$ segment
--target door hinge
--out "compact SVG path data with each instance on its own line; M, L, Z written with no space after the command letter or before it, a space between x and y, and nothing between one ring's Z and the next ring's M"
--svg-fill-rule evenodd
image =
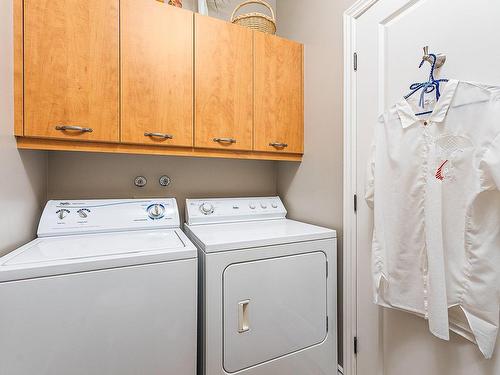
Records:
M354 337L353 342L353 346L354 354L358 354L358 338L356 337Z
M326 316L326 331L328 334L329 326L329 318L330 317Z
M354 71L357 71L358 69L358 57L357 52L354 52L353 57L353 67Z
M357 194L354 194L353 199L353 206L354 212L357 212Z

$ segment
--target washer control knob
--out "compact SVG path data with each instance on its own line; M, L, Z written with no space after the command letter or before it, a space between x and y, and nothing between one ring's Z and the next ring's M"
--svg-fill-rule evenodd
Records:
M214 206L210 203L206 202L200 205L200 210L203 214L208 215L213 213L214 211Z
M256 205L252 203L250 203L249 206L250 209L254 210L256 207Z
M164 216L165 212L165 209L163 205L159 204L153 204L149 206L147 210L149 217L154 220L159 219L160 219Z
M56 213L59 219L61 220L65 218L70 211L66 209L61 209L57 211L56 212Z
M278 208L278 204L273 202L272 205L273 208Z
M266 209L267 208L267 204L265 203L261 203L261 208Z

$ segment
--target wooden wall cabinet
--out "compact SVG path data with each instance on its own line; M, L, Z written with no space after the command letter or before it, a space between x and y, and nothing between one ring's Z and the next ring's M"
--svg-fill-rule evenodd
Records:
M303 150L303 48L300 44L170 6L163 0L14 0L14 101L15 111L14 122L18 148L31 149L168 155L273 160L301 161Z
M255 63L255 102L254 125L255 151L298 153L303 153L304 104L303 99L303 45L271 35L260 33L255 33L254 45L255 49L254 55Z
M196 79L195 90L195 147L247 150L253 150L253 35L252 30L212 18L195 14L195 75Z
M118 18L119 0L25 0L24 5L24 135L30 137L54 138L75 140L119 142L119 23Z
M169 146L184 146L191 147L193 143L193 14L188 11L175 8L165 3L154 0L121 0L121 28L120 32L121 46L121 141L125 143L150 144Z

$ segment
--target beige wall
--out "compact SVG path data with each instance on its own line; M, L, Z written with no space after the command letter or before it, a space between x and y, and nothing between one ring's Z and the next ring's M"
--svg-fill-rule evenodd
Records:
M41 208L45 199L47 158L44 153L17 150L13 133L13 66L12 1L2 0L0 4L0 49L1 53L0 64L0 174L1 178L0 187L0 255L1 255L34 238Z
M342 231L343 144L342 100L343 92L343 52L342 15L345 10L354 0L332 1L312 0L305 2L301 0L278 0L277 7L279 26L279 35L305 44L305 154L302 164L279 163L278 172L278 191L285 200L291 217L330 227Z
M213 17L219 18L227 21L229 20L233 11L237 5L241 4L244 0L219 0L221 5L216 8L212 6L209 7L209 15ZM237 14L257 11L262 13L269 14L269 12L263 7L259 5L251 5L243 7ZM196 11L198 2L195 0L183 0L183 6L184 8ZM265 0L272 6L275 11L276 8L276 0ZM213 4L213 0L208 0L208 4Z
M305 2L301 0L277 0L277 10L279 27L278 32L281 36L302 42L305 46L305 155L301 164L279 163L278 167L277 186L278 193L284 200L291 218L329 227L337 230L339 235L338 263L340 272L342 263L343 166L343 13L355 0L341 0L335 1L313 0ZM338 273L339 294L339 360L342 361L342 332L341 328L342 314L342 273Z
M202 197L263 196L276 194L276 166L274 162L262 161L197 158L104 154L91 153L54 152L49 155L49 174L48 195L49 199L96 198L170 197L176 197L182 213L185 197ZM133 185L134 176L143 175L149 180L145 188L138 188ZM158 179L163 173L172 178L171 186L164 188L159 185Z

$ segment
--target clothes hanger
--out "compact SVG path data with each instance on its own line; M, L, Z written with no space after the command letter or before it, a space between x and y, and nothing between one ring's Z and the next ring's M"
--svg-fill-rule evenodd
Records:
M423 47L424 55L419 65L420 69L426 61L431 64L431 68L428 81L420 83L413 83L410 87L411 92L403 97L407 99L420 90L422 90L420 96L419 105L421 108L425 108L425 95L430 93L435 92L436 98L436 102L441 95L440 86L440 82L448 82L448 79L435 79L434 75L435 69L439 68L443 65L446 60L446 56L441 54L437 55L432 53L429 54L428 50L428 46ZM425 111L417 113L414 115L419 116L427 114L430 114L434 111Z

